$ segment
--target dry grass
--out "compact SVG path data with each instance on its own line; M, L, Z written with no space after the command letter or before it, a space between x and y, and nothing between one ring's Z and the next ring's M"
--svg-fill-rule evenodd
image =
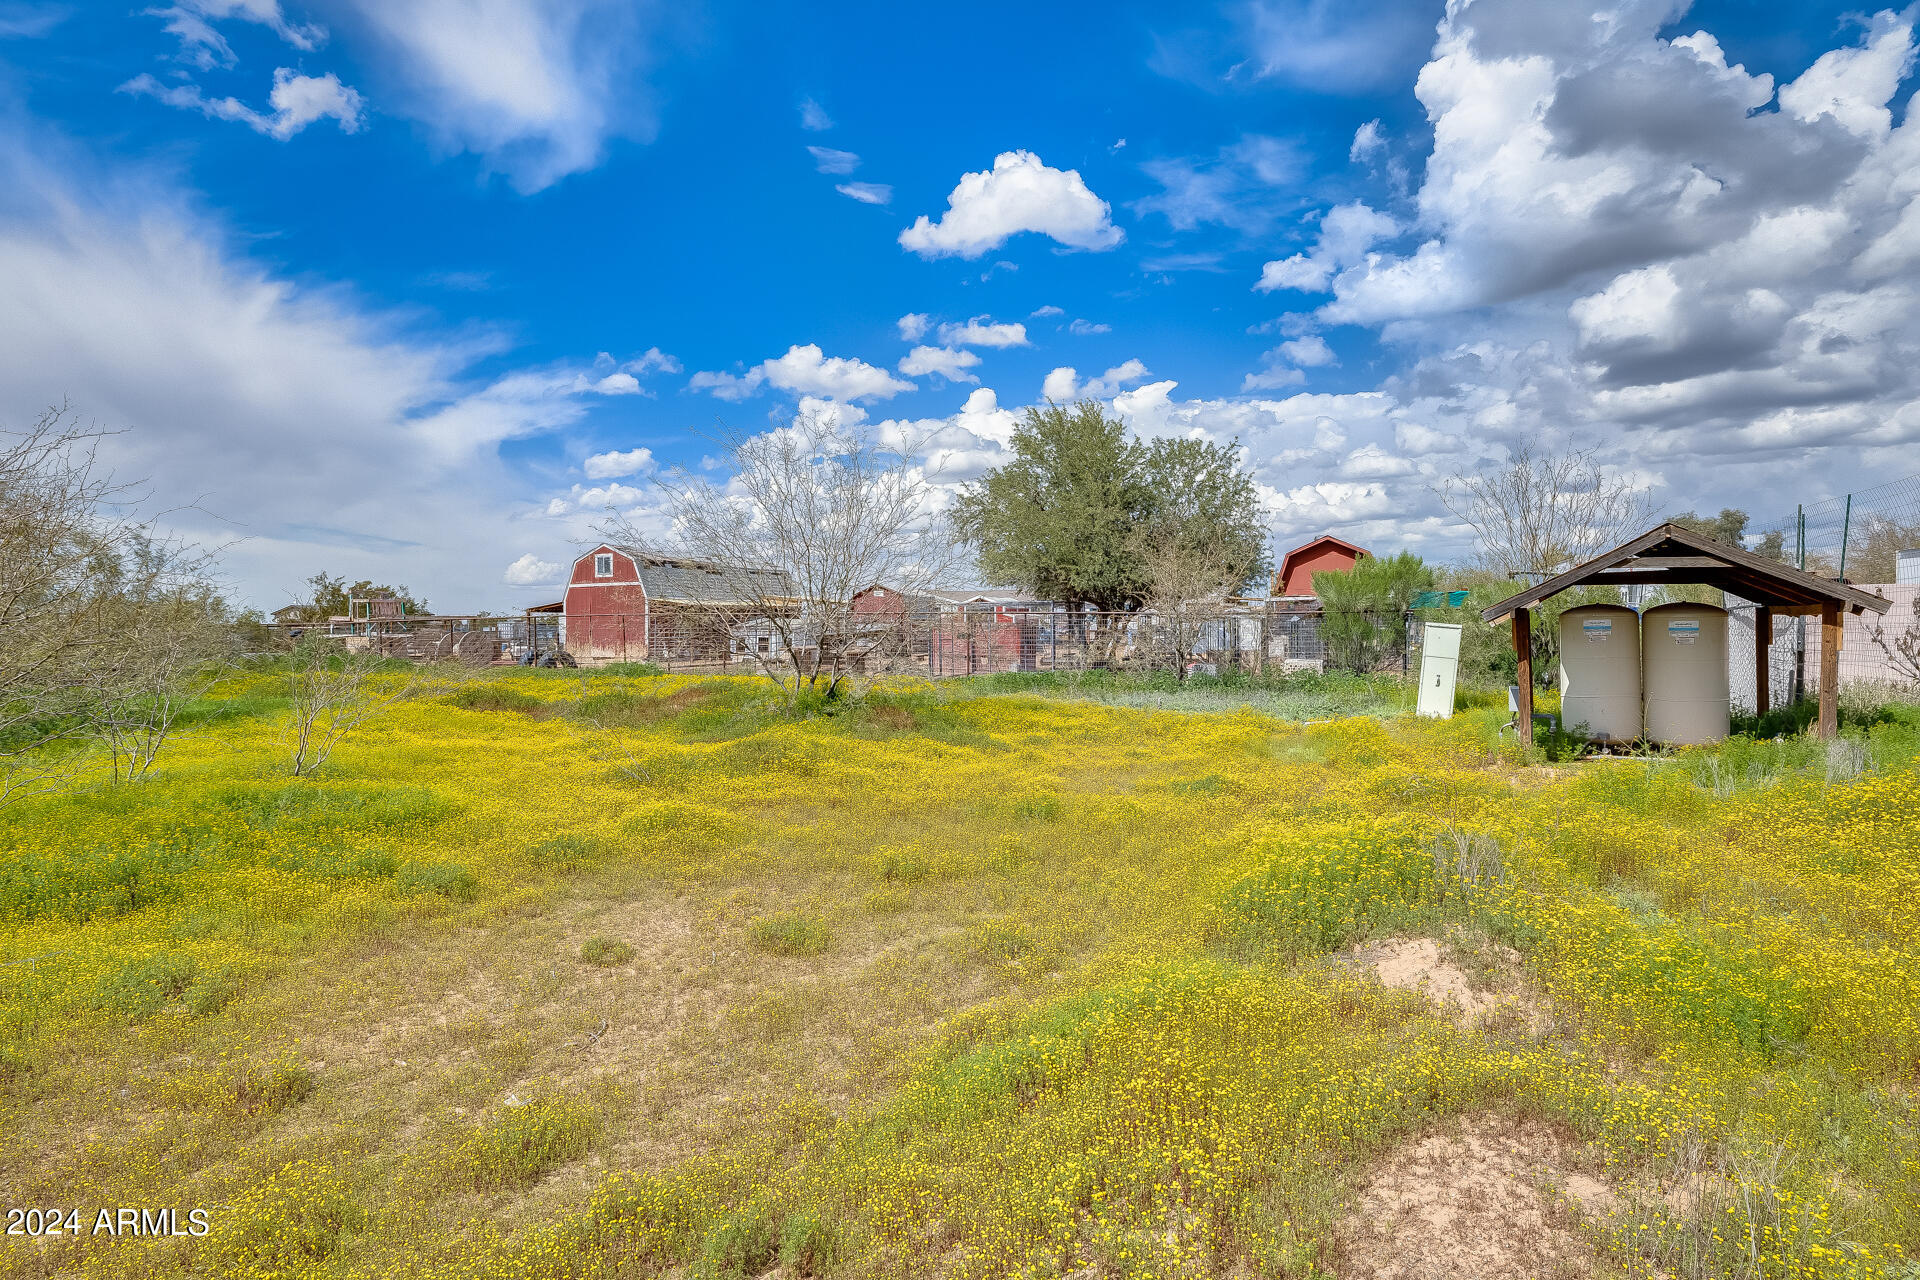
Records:
M1751 1121L1802 1166L1719 1132L1667 1144L1679 1118L1732 1099L1756 1109L1791 1069L1644 1015L1640 1040L1617 1033L1612 988L1549 983L1550 932L1528 929L1506 894L1527 875L1592 912L1613 912L1617 881L1677 863L1654 820L1598 853L1595 887L1574 881L1588 847L1559 826L1568 795L1594 806L1592 772L1516 785L1470 725L1296 728L1244 715L1209 719L983 697L955 708L884 704L842 724L733 723L743 712L704 683L608 696L590 741L567 714L532 718L524 705L573 677L518 676L498 708L415 708L342 753L340 782L252 798L239 735L179 772L184 826L213 798L241 792L268 837L307 820L303 796L333 797L351 821L314 838L325 853L350 836L393 864L338 926L251 888L240 911L206 888L98 927L108 951L142 929L139 962L74 981L87 1002L9 1047L23 1065L0 1094L0 1199L12 1203L208 1203L234 1223L217 1249L66 1242L0 1254L21 1275L244 1274L297 1247L328 1277L509 1273L503 1258L539 1275L764 1274L781 1260L838 1274L998 1274L1038 1238L1055 1242L1035 1273L1324 1276L1600 1274L1623 1257L1706 1276L1728 1197L1818 1177L1841 1210L1877 1231L1912 1106L1881 1076L1827 1085L1841 1139ZM1286 884L1285 946L1259 951L1233 930L1240 886ZM687 1186L687 1235L598 1227L632 1186L637 1200ZM1710 797L1676 787L1683 820L1728 841ZM1607 1234L1623 1214L1667 1232L1644 1249ZM1412 814L1431 827L1412 843L1370 825L1380 815ZM1670 928L1678 896L1619 928ZM1351 876L1392 875L1349 902ZM403 772L438 789L388 787Z

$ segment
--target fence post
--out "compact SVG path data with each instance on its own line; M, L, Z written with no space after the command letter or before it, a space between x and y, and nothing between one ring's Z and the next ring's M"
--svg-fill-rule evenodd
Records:
M1804 615L1795 617L1794 664L1789 702L1797 704L1805 698L1806 654L1806 619ZM1804 573L1806 564L1804 504L1798 504L1796 516L1796 565Z
M1843 529L1839 560L1839 580L1844 583L1846 579L1846 565L1848 545L1850 533L1850 519L1852 494L1846 494L1845 512L1843 518Z

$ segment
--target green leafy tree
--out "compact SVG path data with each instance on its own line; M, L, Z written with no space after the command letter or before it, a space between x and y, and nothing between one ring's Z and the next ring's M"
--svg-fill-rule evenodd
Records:
M1029 409L1010 442L1013 460L965 489L954 507L954 526L974 549L986 577L1071 605L1116 613L1139 610L1154 590L1146 548L1171 544L1212 546L1226 580L1216 585L1230 592L1259 579L1266 570L1266 533L1253 478L1240 468L1238 445L1186 440L1141 443L1129 440L1124 424L1093 401Z
M1747 549L1746 537L1752 520L1745 511L1732 508L1723 508L1716 517L1701 516L1689 511L1670 517L1671 522L1695 532L1739 548ZM1758 554L1774 559L1784 559L1784 532L1773 530L1762 535L1757 546L1751 549Z
M1670 517L1671 522L1696 533L1736 547L1743 547L1743 537L1751 520L1745 511L1725 507L1714 517L1702 517L1690 511Z
M351 599L383 598L403 601L408 614L423 614L431 612L425 600L415 598L408 587L377 584L366 578L350 584L341 576L330 575L323 571L308 578L309 599L303 606L303 622L324 622L330 617L347 615Z
M1433 589L1434 571L1410 551L1390 556L1364 556L1349 570L1315 572L1312 585L1324 608L1321 633L1330 658L1339 667L1362 673L1374 670L1405 643L1405 614L1415 592Z

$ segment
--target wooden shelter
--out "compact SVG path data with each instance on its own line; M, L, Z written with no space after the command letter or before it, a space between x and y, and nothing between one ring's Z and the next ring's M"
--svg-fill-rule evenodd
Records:
M1890 601L1834 580L1822 578L1691 531L1674 523L1664 523L1586 562L1516 594L1481 612L1489 624L1511 617L1513 641L1518 662L1519 706L1514 725L1523 742L1532 742L1533 681L1531 655L1531 606L1571 588L1594 585L1706 585L1756 603L1756 705L1765 709L1769 699L1768 651L1775 616L1818 616L1821 621L1818 736L1829 738L1837 734L1837 694L1844 615L1888 612Z

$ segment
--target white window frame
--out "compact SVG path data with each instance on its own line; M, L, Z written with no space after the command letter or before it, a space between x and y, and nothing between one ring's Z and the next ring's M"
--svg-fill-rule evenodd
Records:
M597 553L594 557L594 577L599 578L609 578L613 576L613 556L609 553Z

